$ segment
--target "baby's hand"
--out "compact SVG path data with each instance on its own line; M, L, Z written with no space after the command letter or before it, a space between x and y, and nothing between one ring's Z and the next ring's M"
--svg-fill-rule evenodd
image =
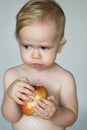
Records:
M40 116L45 119L49 119L54 116L56 112L58 107L57 102L54 96L49 96L47 99L37 100L37 103L35 107L35 112Z
M29 97L26 95L29 95L34 96L34 92L33 94L34 88L29 84L29 80L28 82L27 78L22 78L15 80L9 87L7 90L8 97L11 98L11 99L19 104L24 104L23 100L29 100Z

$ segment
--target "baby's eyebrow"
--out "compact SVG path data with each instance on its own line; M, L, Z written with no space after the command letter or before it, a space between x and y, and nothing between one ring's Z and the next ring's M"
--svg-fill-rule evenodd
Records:
M24 42L19 41L19 44L24 44Z
M31 45L27 42L19 42L20 45Z

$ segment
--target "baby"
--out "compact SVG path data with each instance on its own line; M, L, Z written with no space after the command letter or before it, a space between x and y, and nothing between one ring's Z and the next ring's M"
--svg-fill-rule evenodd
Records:
M77 118L78 114L78 104L77 97L75 80L73 76L70 72L63 68L57 63L55 61L57 54L61 52L66 42L66 40L62 37L64 36L65 20L65 16L63 11L61 7L53 0L31 0L25 4L20 10L17 15L16 20L16 37L19 43L20 54L23 62L24 63L20 65L9 69L5 72L4 79L4 87L5 85L4 92L4 96L2 106L2 113L5 119L11 122L14 130L65 130L65 128L70 126L73 125ZM38 115L27 116L21 112L21 111L18 104L23 105L25 105L24 104L23 100L27 100L32 101L32 99L31 98L25 95L30 95L35 96L34 91L34 89L32 85L36 85L39 83L43 84L46 88L49 94L47 98L48 99L37 100L34 109L37 114Z

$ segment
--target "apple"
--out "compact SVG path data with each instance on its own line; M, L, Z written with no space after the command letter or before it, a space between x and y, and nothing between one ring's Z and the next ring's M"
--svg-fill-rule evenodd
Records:
M47 90L43 85L39 84L36 86L32 86L36 89L34 91L35 95L32 100L31 102L27 100L24 100L25 105L19 105L21 112L28 116L32 115L36 115L35 110L34 112L34 107L36 103L36 100L39 99L47 98L48 94Z

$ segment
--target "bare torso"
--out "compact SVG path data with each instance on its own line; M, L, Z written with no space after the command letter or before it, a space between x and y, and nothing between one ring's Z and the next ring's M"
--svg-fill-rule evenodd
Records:
M29 117L24 115L23 116L19 122L18 120L18 122L13 124L13 129L16 130L66 130L64 128L60 127L59 127L55 125L51 122L49 120L45 120L36 116L29 116Z
M50 95L54 95L56 99L58 102L58 104L61 104L59 98L60 90L62 82L62 73L64 73L65 73L65 71L65 70L61 70L63 69L62 68L56 65L55 64L54 71L50 70L49 72L43 72L45 73L40 72L36 72L34 69L32 74L31 69L30 71L26 70L24 66L23 65L15 68L16 69L15 74L16 76L13 78L16 79L20 77L27 77L29 79L30 83L35 85L39 83L44 84L48 91L49 96ZM12 124L14 130L65 130L65 128L54 124L49 120L44 120L46 119L41 118L38 116L30 116L22 115L21 119L17 122ZM61 71L64 71L64 72L63 72Z

